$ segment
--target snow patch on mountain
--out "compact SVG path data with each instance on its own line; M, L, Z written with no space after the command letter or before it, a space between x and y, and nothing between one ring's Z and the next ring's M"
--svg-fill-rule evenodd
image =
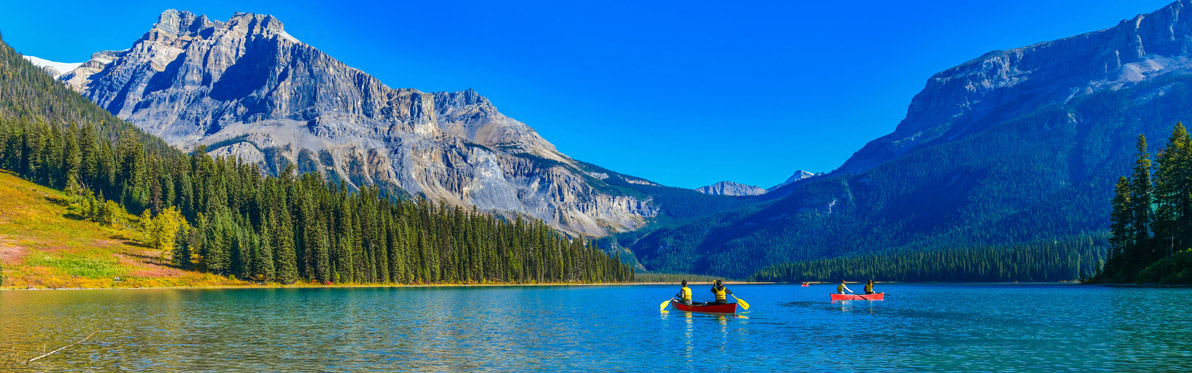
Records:
M821 173L815 173L803 170L797 170L794 174L785 181L774 186L766 189L766 192L771 192L785 186L797 183L805 180L823 174Z
M70 63L56 62L32 56L25 55L24 58L39 67L46 71L56 78L58 78L65 74L74 70L85 62Z
M284 39L296 44L301 42L296 38L287 32L283 31L281 31L278 35L282 37Z

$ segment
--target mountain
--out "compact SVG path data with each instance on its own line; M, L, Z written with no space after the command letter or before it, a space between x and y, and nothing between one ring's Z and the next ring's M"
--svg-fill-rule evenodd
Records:
M742 184L729 181L722 181L712 185L701 187L696 189L697 192L710 195L741 196L753 196L765 194L767 190L756 186Z
M457 92L425 92L408 88L391 88L366 73L350 67L286 33L281 22L269 15L237 13L224 23L183 11L168 10L161 14L157 23L127 50L95 52L91 60L61 77L69 86L116 115L188 152L203 146L210 155L239 157L274 175L293 165L300 172L318 172L351 188L374 184L389 192L410 195L512 216L521 215L542 219L563 230L592 236L638 228L659 216L662 205L651 195L634 189L654 183L594 167L564 155L527 125L501 114L489 100L471 89Z
M907 115L892 133L869 143L844 164L838 172L856 173L895 159L921 146L950 142L980 133L996 125L1048 105L1066 106L1074 100L1101 92L1119 91L1167 77L1184 74L1192 69L1189 35L1192 31L1192 23L1180 17L1189 15L1188 2L1178 1L1158 11L1121 21L1116 27L1016 49L990 52L973 60L936 74L928 80L927 87L912 99ZM1083 118L1069 118L1078 125Z
M620 235L617 244L633 252L644 268L655 271L709 273L744 277L769 264L813 259L1050 242L1106 231L1113 185L1118 177L1129 174L1138 134L1144 134L1157 150L1177 122L1192 120L1192 46L1192 1L1180 0L1154 12L1129 19L1107 29L1015 49L991 52L932 76L910 103L905 117L890 134L868 143L834 172L785 187L786 196L638 235Z
M417 200L389 198L373 186L354 192L314 174L263 176L256 166L228 158L215 159L202 152L186 154L109 113L33 65L0 39L0 196L5 196L0 206L0 258L11 280L31 286L76 286L133 287L179 285L227 285L268 282L285 284L378 283L524 283L605 282L632 280L633 270L614 255L606 255L588 241L550 229L541 219L507 220L466 207L454 208Z
M801 170L797 170L793 175L783 182L771 187L766 189L766 192L771 192L783 187L808 179L812 177L822 175L822 173L814 173L807 171Z
M797 170L793 175L783 182L769 188L765 188L728 181L723 181L712 185L701 187L696 189L697 192L709 195L738 196L757 196L772 192L781 188L822 174L818 174L801 170Z

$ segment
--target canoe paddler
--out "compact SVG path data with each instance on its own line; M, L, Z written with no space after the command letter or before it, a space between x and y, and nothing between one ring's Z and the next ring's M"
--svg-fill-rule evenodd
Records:
M840 294L853 293L855 294L852 290L847 287L846 284L845 280L841 280L841 281L837 288L837 292Z
M680 303L691 305L692 303L692 291L687 285L687 280L682 280L681 284L682 286L679 293L675 296Z
M873 288L874 286L874 282L871 278L866 284L864 287L864 290L865 294L876 294Z
M723 286L722 281L718 279L715 282L711 290L715 296L715 300L714 304L727 304L727 295L733 293L729 290Z

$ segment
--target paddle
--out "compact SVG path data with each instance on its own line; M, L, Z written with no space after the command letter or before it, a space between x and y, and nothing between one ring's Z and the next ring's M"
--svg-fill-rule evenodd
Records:
M738 298L735 295L729 294L732 295L735 300L741 305L743 309L748 310L750 306L749 305L748 303Z
M859 298L863 300L869 300L858 294L850 290L845 290L849 292L848 293L847 295L851 295L851 296ZM852 300L854 299L841 299L841 301L845 301ZM841 295L846 295L843 293L841 293Z
M866 299L865 295L861 295L857 294L854 292L850 291L850 294L862 300L871 300L867 298Z
M660 311L662 311L666 309L667 307L671 302L670 300L666 300L668 301L664 301L660 306Z

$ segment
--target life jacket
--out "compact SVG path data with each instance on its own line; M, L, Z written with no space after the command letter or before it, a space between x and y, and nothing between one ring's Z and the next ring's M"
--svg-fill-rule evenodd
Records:
M867 283L864 288L864 290L867 294L869 293L873 293L873 284L871 283Z
M837 293L841 293L842 294L844 293L845 285L846 284L842 283L838 285L837 289Z
M726 288L722 286L718 287L714 286L711 291L715 294L716 301L721 302L727 302Z
M691 301L692 299L692 292L690 288L686 286L685 286L681 288L682 298L682 300L687 301Z

